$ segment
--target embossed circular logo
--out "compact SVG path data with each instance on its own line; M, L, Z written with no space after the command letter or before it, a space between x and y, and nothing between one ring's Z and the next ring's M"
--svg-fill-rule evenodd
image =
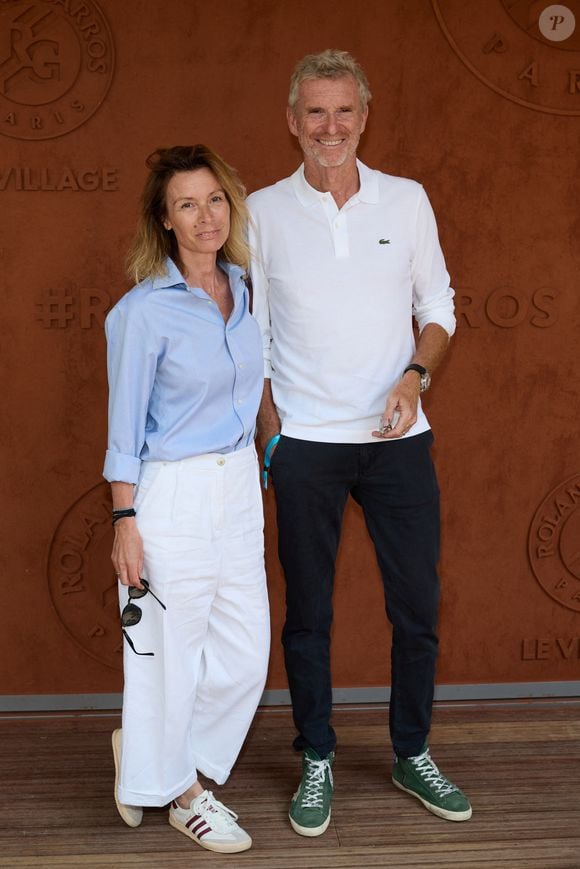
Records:
M567 608L580 612L580 473L561 484L546 497L535 514L529 531L528 550L532 570L543 589L554 599Z
M9 137L27 140L42 140L61 136L77 128L92 116L104 99L110 87L114 68L114 48L109 26L95 0L0 0L0 132Z
M120 628L117 582L110 558L113 539L111 523L111 502L109 486L104 481L88 491L72 505L60 522L51 543L48 561L48 577L51 599L62 624L72 638L83 650L103 664L114 669L122 669L122 636Z
M580 115L580 0L568 0L563 4L555 4L545 0L495 0L476 8L462 0L431 0L437 18L444 34L454 51L469 70L484 84L500 95L522 106L557 115Z

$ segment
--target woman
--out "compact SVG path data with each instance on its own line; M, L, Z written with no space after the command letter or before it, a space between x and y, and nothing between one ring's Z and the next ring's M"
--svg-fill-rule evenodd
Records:
M115 797L120 814L131 827L140 825L143 807L170 804L169 823L208 850L233 853L251 847L251 837L234 821L238 818L198 782L198 772L223 785L236 759L264 688L269 648L269 617L263 558L263 514L253 433L263 380L260 332L249 311L249 297L243 274L249 269L244 190L234 171L206 146L200 145L159 149L148 158L149 176L145 185L139 229L129 260L138 284L120 300L107 317L109 397L109 440L103 476L112 483L114 538L112 560L118 575L125 645L123 727L112 735L116 770Z

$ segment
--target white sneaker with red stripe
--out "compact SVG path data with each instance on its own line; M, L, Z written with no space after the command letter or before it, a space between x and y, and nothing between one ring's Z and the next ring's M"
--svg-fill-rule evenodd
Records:
M192 800L189 808L185 809L180 807L176 801L172 802L169 814L169 822L172 826L192 839L202 847L208 850L223 853L234 853L244 851L250 848L252 844L251 838L236 822L238 816L214 797L212 791L204 790L199 796Z

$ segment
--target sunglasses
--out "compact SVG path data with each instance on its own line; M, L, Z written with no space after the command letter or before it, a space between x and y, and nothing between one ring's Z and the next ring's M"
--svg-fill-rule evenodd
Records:
M129 601L121 613L121 618L122 632L129 645L135 654L146 656L154 656L154 652L139 652L135 647L133 642L125 629L139 623L142 616L142 609L131 601L142 598L149 592L161 606L166 611L166 607L150 588L149 582L146 579L140 578L143 588L139 588L134 586L129 586L128 591Z

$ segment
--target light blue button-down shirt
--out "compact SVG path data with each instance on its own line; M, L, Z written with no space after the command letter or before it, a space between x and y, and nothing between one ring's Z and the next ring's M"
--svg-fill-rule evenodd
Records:
M254 438L256 417L263 386L263 362L259 327L249 312L249 296L240 267L220 262L229 279L235 306L226 324L217 305L202 289L189 287L172 260L167 260L168 276L145 280L126 294L108 314L105 325L108 347L109 407L109 438L103 474L108 481L138 482L142 461L172 461L207 453L227 453L249 446Z

